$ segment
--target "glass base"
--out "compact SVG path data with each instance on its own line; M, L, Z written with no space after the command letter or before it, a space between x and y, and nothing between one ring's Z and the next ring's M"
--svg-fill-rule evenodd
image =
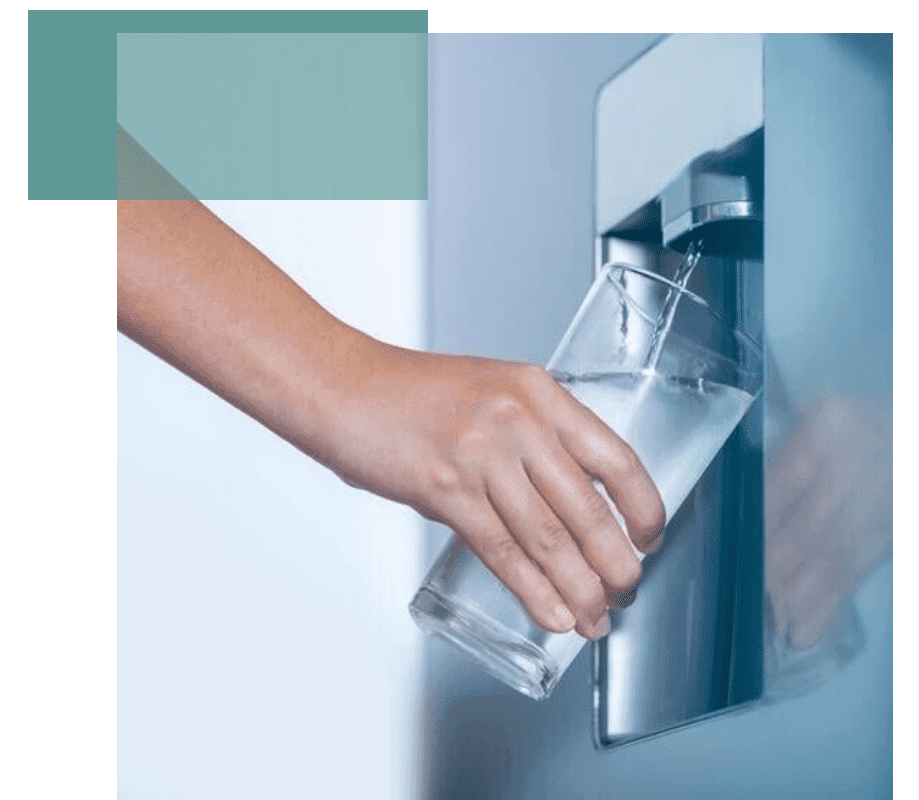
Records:
M560 678L561 672L557 664L552 663L547 654L517 634L435 592L428 586L421 586L409 606L410 614L417 625L426 633L435 634L457 646L474 658L483 670L525 695L538 700L547 699Z

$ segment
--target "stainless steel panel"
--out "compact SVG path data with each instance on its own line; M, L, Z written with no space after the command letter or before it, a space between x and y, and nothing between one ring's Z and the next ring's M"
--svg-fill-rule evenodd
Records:
M751 703L761 696L763 684L763 570L762 401L757 402L669 525L663 549L645 561L645 574L633 605L615 615L612 634L594 647L594 740L599 748L619 746ZM749 128L753 115L748 96L733 104L731 91L762 97L762 70L750 69L748 82L724 81L723 69L707 85L696 83L692 91L706 95L705 107L720 118L708 137L691 132L696 149L663 186L651 169L644 196L637 193L633 174L624 178L637 205L629 209L598 195L597 221L608 218L611 207L619 215L609 228L598 231L597 264L620 260L671 275L681 252L701 237L704 254L689 286L729 322L762 341L763 297L763 128ZM645 159L643 141L650 140L653 153L686 153L685 143L661 141L690 135L681 123L641 131L648 113L611 117L606 108L617 103L617 81L628 96L632 79L624 73L605 86L598 97L596 140L597 186L608 186L618 179L606 169L625 160L608 154L627 140L637 148L630 156ZM751 46L761 48L761 42L714 36L705 39L709 61L727 64L736 56L749 66ZM679 67L651 51L647 56L660 92L646 97L647 105L672 96L668 83L684 81ZM681 46L667 45L674 52L691 51L702 43L696 39ZM734 141L723 140L725 130L740 132ZM640 60L629 69L649 70Z
M645 573L634 604L614 615L611 635L595 645L595 741L598 747L613 747L665 731L755 701L762 693L763 657L763 607L762 424L763 402L759 399L669 525L665 547L645 561ZM700 262L699 284L722 315L754 335L761 333L762 305L762 262L708 258ZM718 298L711 297L713 282L723 292ZM673 257L659 254L658 263L670 261Z

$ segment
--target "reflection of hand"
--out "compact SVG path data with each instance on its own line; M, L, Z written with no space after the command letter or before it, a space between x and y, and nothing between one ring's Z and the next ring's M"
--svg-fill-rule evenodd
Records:
M766 476L766 575L775 617L776 634L801 650L816 644L836 616L840 603L854 592L873 567L888 554L892 540L892 435L889 404L879 407L860 406L846 399L831 398L810 411Z
M642 569L605 501L590 482L599 477L622 515L635 544L644 551L657 548L664 523L664 509L655 487L630 448L588 409L580 404L542 368L491 360L445 356L398 349L373 343L363 375L350 393L343 396L334 427L333 465L348 482L411 505L428 517L448 524L526 607L538 624L555 631L569 630L576 621L566 617L565 606L573 612L582 636L601 636L608 632L607 608L636 585Z
M635 545L646 551L657 547L665 512L657 490L629 447L540 368L489 360L436 355L385 345L334 318L256 249L195 201L118 201L118 329L220 395L305 452L336 471L347 482L408 505L451 526L545 628L562 632L575 625L584 636L603 636L609 629L607 605L627 596L642 574L640 565L592 479L599 479L623 516Z

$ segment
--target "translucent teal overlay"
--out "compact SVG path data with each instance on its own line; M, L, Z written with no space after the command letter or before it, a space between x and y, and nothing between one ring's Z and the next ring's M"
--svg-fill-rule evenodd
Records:
M117 196L118 200L173 199L191 200L195 197L157 162L118 124L117 129Z
M114 199L126 184L118 175L116 121L176 182L201 199L422 199L427 197L427 12L372 11L232 12L181 11L29 11L29 199ZM134 192L160 194L134 182Z
M422 199L426 197L426 34L320 33L316 34L118 34L117 85L117 121L196 197L214 199Z

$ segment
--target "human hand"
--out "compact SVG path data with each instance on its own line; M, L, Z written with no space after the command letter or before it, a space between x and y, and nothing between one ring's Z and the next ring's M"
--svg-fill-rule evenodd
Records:
M624 519L631 540L644 553L659 548L665 522L664 506L653 484L630 447L541 368L495 360L455 357L404 350L375 343L360 369L360 380L341 394L325 460L348 483L410 505L426 517L450 526L483 563L513 592L540 627L561 633L575 626L583 637L599 637L609 632L608 608L626 604L642 573L640 563L593 480L600 481Z
M807 413L795 434L766 475L766 578L774 612L775 634L800 651L815 645L837 615L840 605L856 591L869 572L889 553L892 540L892 435L889 404L870 408L841 398L830 398Z
M622 515L632 541L645 552L657 548L666 516L659 494L631 449L541 368L492 360L439 355L385 345L335 318L265 256L196 201L118 201L118 329L340 475L348 483L412 506L425 516L449 525L523 604L538 625L559 633L575 626L584 637L602 636L609 631L608 606L626 603L642 572L637 558L592 479L600 480Z

